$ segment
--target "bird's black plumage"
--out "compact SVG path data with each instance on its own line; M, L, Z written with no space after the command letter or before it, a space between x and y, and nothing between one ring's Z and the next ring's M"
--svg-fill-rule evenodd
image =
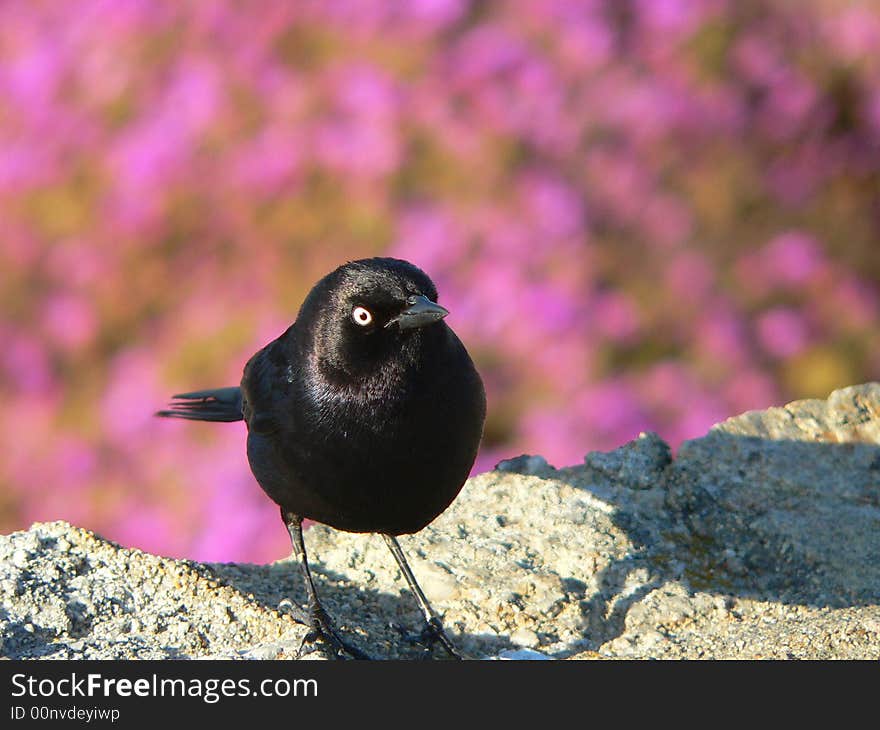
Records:
M394 536L420 530L447 508L459 492L473 464L481 436L486 404L482 382L464 346L442 319L448 312L437 304L437 290L426 274L408 262L385 257L346 263L319 281L307 296L293 325L253 356L246 364L240 386L178 395L171 407L158 415L213 421L245 420L248 428L247 451L250 466L261 487L280 507L296 553L301 555L313 616L325 616L314 594L301 537L301 518L309 518L345 531L382 533L412 586L434 635L453 651L406 565ZM323 633L333 633L329 626L315 625Z

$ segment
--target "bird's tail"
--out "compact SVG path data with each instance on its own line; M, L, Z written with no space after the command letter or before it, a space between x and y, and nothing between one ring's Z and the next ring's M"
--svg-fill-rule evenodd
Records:
M224 422L231 422L243 420L242 407L242 394L238 386L198 391L174 395L168 409L157 411L155 415L161 417L170 417L201 421Z

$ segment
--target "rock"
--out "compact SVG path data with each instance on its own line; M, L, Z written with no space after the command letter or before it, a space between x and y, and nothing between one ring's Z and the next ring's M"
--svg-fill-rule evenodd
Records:
M555 470L554 467L549 464L544 457L537 455L527 455L525 454L514 458L505 460L498 463L495 468L496 471L508 472L529 475L536 475Z
M504 650L494 657L489 657L490 659L505 660L549 660L550 657L530 649L518 649L516 650Z
M664 471L672 461L670 448L656 433L640 433L637 439L612 452L591 452L585 456L585 465L603 476L635 489L649 489L662 479Z
M714 427L706 437L687 442L680 447L667 497L667 504L691 530L691 568L707 573L715 571L740 592L749 591L767 598L835 606L877 603L880 598L880 405L880 383L837 390L827 401L808 400L736 417ZM693 554L699 541L699 555Z
M519 628L511 634L510 639L514 645L528 648L537 646L540 644L540 640L537 634L529 628Z
M880 384L867 384L834 392L827 401L804 401L732 418L682 446L674 461L665 442L648 433L612 452L587 454L584 465L554 470L542 457L522 456L468 481L453 506L420 533L400 538L414 571L457 645L469 656L507 659L686 658L877 658L880 609ZM0 652L8 658L324 658L323 645L303 644L307 632L277 607L282 600L305 601L296 566L285 559L271 565L203 564L162 558L120 546L62 522L38 524L0 539ZM380 538L347 534L317 525L306 536L318 590L344 636L377 658L420 658L424 650L411 639L421 631L421 616Z

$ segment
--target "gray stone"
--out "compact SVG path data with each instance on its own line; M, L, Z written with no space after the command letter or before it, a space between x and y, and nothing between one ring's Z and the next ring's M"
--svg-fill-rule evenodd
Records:
M490 659L507 660L549 660L549 657L537 651L530 649L518 649L514 650L504 650L494 657L489 657Z
M670 448L658 435L652 432L639 434L637 439L611 452L592 452L587 454L584 460L586 466L604 477L635 489L649 489L662 480L665 471L672 461Z
M521 647L532 648L537 646L540 644L540 640L537 634L529 628L519 628L510 635L510 639L513 644Z
M416 575L455 642L468 656L513 659L564 658L877 658L880 621L880 384L867 384L834 392L827 401L804 401L739 416L714 427L706 436L682 444L674 461L661 438L648 433L612 452L587 454L584 465L555 469L540 457L524 456L468 481L454 505L420 533L400 538ZM0 655L11 658L325 658L322 645L303 644L307 631L277 607L284 598L304 603L297 566L286 559L269 565L203 564L161 558L120 546L62 522L40 524L0 538ZM421 658L424 650L411 639L421 630L421 616L381 539L314 526L305 534L318 590L344 636L378 658Z
M531 475L541 474L555 469L546 460L545 458L539 455L524 455L504 460L498 463L495 468L498 471Z
M827 401L808 400L736 417L714 427L707 436L683 444L676 459L666 504L690 529L691 536L700 542L699 570L721 572L740 592L747 591L766 597L837 606L880 603L880 389L877 383L837 390ZM688 547L693 558L696 546L693 539Z

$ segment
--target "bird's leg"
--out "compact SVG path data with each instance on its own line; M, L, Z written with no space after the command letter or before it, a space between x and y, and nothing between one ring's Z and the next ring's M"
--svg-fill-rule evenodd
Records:
M282 601L279 607L288 612L298 622L310 626L312 632L329 643L337 655L347 654L356 659L370 659L367 655L356 647L342 640L334 630L329 616L319 601L309 568L302 530L302 517L281 509L282 517L290 535L293 552L299 562L308 595L307 611L295 607L288 601Z
M448 654L453 658L459 660L463 659L462 655L458 652L445 632L441 620L431 607L416 580L406 560L398 541L394 536L387 534L381 534L399 566L410 589L416 598L426 623L423 634L429 646L439 641Z

